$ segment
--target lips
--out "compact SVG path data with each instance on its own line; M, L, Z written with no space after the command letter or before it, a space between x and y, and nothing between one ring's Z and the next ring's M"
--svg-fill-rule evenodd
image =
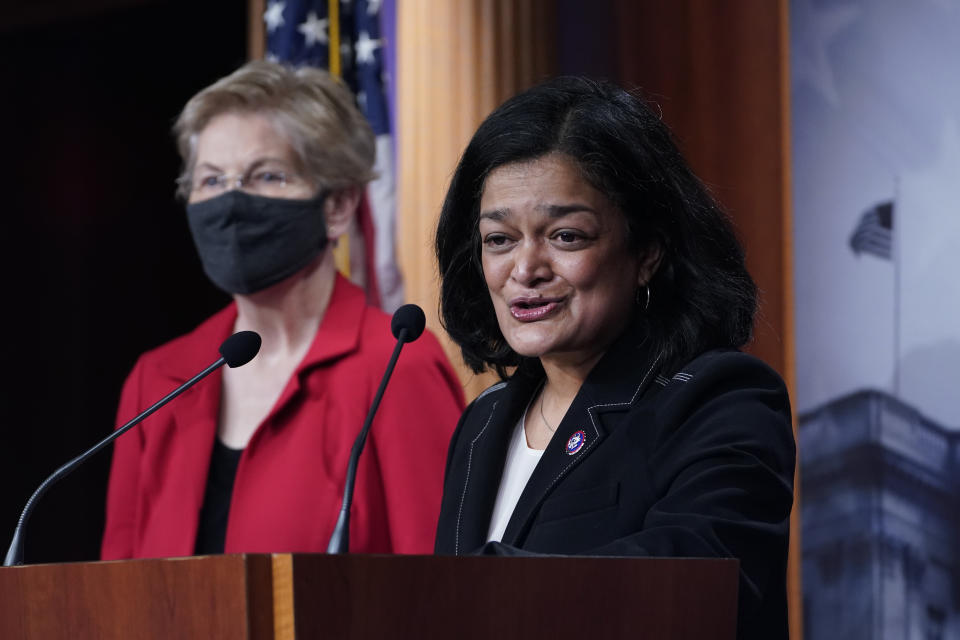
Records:
M561 307L562 299L556 298L516 298L510 301L510 311L512 316L516 319L522 322L532 322L542 320L553 315Z

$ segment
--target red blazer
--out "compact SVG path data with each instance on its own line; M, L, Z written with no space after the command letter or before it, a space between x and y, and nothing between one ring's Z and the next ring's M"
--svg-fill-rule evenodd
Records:
M395 343L387 314L366 306L363 291L338 276L330 305L308 353L243 452L237 472L227 526L225 552L324 552L338 515L348 458ZM405 346L380 406L358 466L350 532L350 551L378 553L430 553L440 504L446 448L463 407L461 386L435 337L427 332L418 340ZM116 441L108 491L106 527L101 549L103 559L192 555L218 421L222 374L217 371ZM141 356L124 385L118 412L119 426L217 359L217 347L232 332L237 312L232 304L189 333Z

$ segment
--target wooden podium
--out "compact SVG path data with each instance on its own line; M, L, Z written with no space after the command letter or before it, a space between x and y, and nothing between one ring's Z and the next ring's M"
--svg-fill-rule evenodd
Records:
M734 640L736 623L738 564L736 560L565 557L515 558L285 554L253 555L38 565L0 569L0 636L3 640L81 638L136 640L178 638L253 640L304 638L364 639L407 638L445 639L574 638L581 640L644 638L660 640Z

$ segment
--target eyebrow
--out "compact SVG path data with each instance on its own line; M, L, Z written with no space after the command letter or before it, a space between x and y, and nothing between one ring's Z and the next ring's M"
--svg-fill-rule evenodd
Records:
M290 166L290 163L286 160L277 157L267 156L256 158L243 172L247 173L269 163L276 163L285 166ZM205 168L216 171L222 172L223 169L212 163L204 161L198 164L196 168L198 169Z
M536 209L546 212L552 218L559 218L577 212L588 212L596 215L597 212L591 207L582 203L573 203L565 205L538 205Z
M571 203L573 204L560 205L548 204L536 205L535 210L545 212L550 218L557 219L573 213L582 212L587 212L596 215L597 213L593 208L585 204L579 203ZM507 218L511 213L509 208L501 208L480 212L479 219L488 219L496 221L501 221Z
M208 162L202 162L196 165L195 170L206 169L215 171L222 172L222 169L218 166L212 163Z

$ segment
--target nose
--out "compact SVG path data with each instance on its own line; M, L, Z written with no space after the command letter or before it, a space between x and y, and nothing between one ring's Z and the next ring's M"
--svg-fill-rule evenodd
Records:
M543 243L530 239L519 244L515 250L513 268L511 276L515 281L525 286L532 286L541 281L549 281L552 277L552 271L547 247Z
M225 191L230 190L238 190L249 191L249 186L248 182L244 174L236 174L223 176L224 183L223 188Z

